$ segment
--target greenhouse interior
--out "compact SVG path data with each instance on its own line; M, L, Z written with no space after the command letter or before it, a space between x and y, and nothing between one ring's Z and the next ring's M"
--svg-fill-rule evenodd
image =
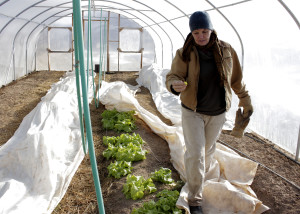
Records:
M189 20L194 11L207 11L219 39L230 44L237 54L242 71L243 80L250 95L254 111L242 139L229 135L234 126L240 99L233 92L231 107L226 113L226 120L216 147L214 165L205 175L202 209L204 214L300 213L300 101L299 97L300 87L300 2L296 0L152 0L70 0L0 0L0 87L1 107L0 178L0 214L35 213L126 213L190 213L184 162L185 145L181 123L181 98L169 92L166 87L166 77L170 70L177 50L183 47L190 31ZM138 127L136 131L145 141L148 154L141 160L131 164L132 172L116 180L107 169L110 162L103 156L107 148L103 144L108 135L122 137L121 133L104 130L102 122L106 110L121 112L133 112ZM177 181L176 185L156 184L157 192L143 193L139 200L125 196L125 183L131 175L139 178L141 172L146 180L159 168L172 168L172 179ZM177 197L170 209L166 203L162 212L146 210L147 203L157 204L156 194L163 189L176 190ZM27 80L33 86L24 86ZM40 94L34 102L34 93Z

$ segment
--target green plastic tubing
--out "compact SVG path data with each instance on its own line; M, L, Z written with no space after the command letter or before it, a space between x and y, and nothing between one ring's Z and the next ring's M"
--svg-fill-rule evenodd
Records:
M88 24L88 29L90 33L89 34L90 44L90 48L91 64L93 84L94 99L96 108L98 108L98 105L96 100L96 96L95 79L95 75L93 67L94 65L93 60L93 56L92 51L93 53L92 44L92 37L91 28L92 30L91 25L91 9L90 2L89 0L88 13L89 17Z
M98 105L96 99L96 95L95 80L93 66L94 65L93 61L92 48L92 44L91 23L91 7L90 0L89 0L88 5L88 30L87 51L87 76L88 78L89 76L89 66L91 62L91 65L93 85L94 99L96 108L98 108ZM89 79L87 78L87 84L88 86ZM91 58L90 63L89 60L89 56L91 56Z
M102 10L101 8L100 23L100 49L99 66L99 77L98 82L99 88L102 84L102 82L103 68L102 70L103 66L104 51L104 47L106 43L106 17L104 20L104 34L102 38ZM99 98L99 96L100 96L98 92L98 99L97 107L100 99Z
M83 146L84 154L86 155L86 144L84 128L83 123L82 105L81 99L80 84L79 69L78 71L79 63L79 55L77 51L75 51L75 66L76 82L77 96L79 111L80 126L81 130L82 146ZM76 33L75 35L74 33L74 38L76 38L74 43L75 49L78 50L77 37ZM76 23L74 26L74 30L76 27Z
M104 206L103 201L100 184L100 180L99 178L96 159L95 155L93 139L92 132L90 115L88 99L87 93L87 89L85 76L84 57L83 37L82 28L81 11L80 0L73 0L73 12L74 16L75 24L74 34L76 34L76 40L78 40L73 43L77 44L77 51L75 47L75 52L78 51L79 53L80 72L81 76L81 85L83 100L83 105L85 122L87 139L88 143L88 148L89 152L92 171L96 192L99 211L100 214L105 214ZM75 40L75 35L74 38Z
M90 24L89 24L91 20L90 19L90 0L89 0L88 5L88 28L87 43L87 68L86 73L87 71L86 75L87 77L86 81L87 79L87 86L89 85L89 69L90 61L89 63L90 49L89 51L90 47L90 32L91 34L90 28ZM89 87L87 87L87 93L89 91Z

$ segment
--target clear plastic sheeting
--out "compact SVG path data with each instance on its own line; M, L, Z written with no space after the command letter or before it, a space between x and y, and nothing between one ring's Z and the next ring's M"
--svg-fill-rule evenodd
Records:
M52 87L37 106L25 117L12 138L0 148L0 213L20 214L29 213L36 214L47 213L51 213L63 197L70 183L72 178L84 157L81 139L80 127L78 109L75 73L67 73L67 75ZM90 88L89 102L93 97L93 92L91 83Z
M236 213L247 214L251 213L255 214L259 214L269 209L257 198L250 186L255 176L258 164L242 157L230 149L217 143L217 148L215 154L210 170L206 175L203 193L204 197L203 206L205 213L212 214ZM156 116L149 112L139 105L138 101L134 97L135 92L130 89L124 82L118 81L110 83L104 82L99 92L101 101L109 110L114 108L120 111L124 111L135 110L138 116L157 134L167 141L169 145L172 164L179 173L183 181L185 181L184 158L185 145L183 138L182 128L180 125L174 126L169 126L165 124ZM180 196L177 202L177 206L184 209L190 214L187 199L187 183L181 190ZM148 79L147 75L138 78L142 81ZM168 102L170 99L166 99L160 102ZM160 106L168 106L166 103ZM175 96L170 93L170 97ZM166 108L164 112L168 110Z
M109 36L110 40L109 53L104 60L110 57L110 69L115 70L121 68L125 70L137 70L142 60L145 71L154 63L159 66L161 70L153 68L163 76L170 67L172 60L177 49L183 46L184 40L189 32L189 17L195 10L204 10L210 14L214 27L220 39L230 43L236 50L243 68L244 79L252 99L254 111L249 124L249 128L294 155L296 151L300 122L300 104L298 92L300 91L300 48L299 44L300 32L300 0L245 0L206 0L202 1L188 0L116 0L112 1L96 0L91 0L92 18L100 18L100 10L106 18L110 13ZM49 69L49 60L53 69L62 70L69 70L74 68L72 53L63 55L51 55L48 60L48 27L72 27L72 2L65 0L1 0L0 8L0 87L4 86L37 70ZM123 52L118 59L119 26L117 21L120 13L121 27L141 27L143 31L143 36L140 48L144 48L142 58L135 53L131 55ZM179 123L178 117L164 111L165 105L171 108L178 100L174 99L172 104L165 104L166 91L153 93L154 100L162 106L161 112L172 118L175 125ZM93 53L94 65L99 63L100 48L103 45L96 41L93 45ZM238 99L234 95L231 111L227 114L228 120L233 120L237 106ZM96 21L92 25L92 40L98 41L100 27ZM122 45L131 50L131 35L121 34ZM84 18L87 18L88 0L80 0ZM52 44L61 44L64 40L60 37L56 36L50 39ZM155 79L151 80L151 87L163 84L162 77L158 77L159 83L154 83ZM70 38L66 41L70 46ZM148 74L150 78L155 78Z
M116 22L117 14L121 14L122 23L131 22L130 26L139 26L143 28L146 36L142 39L144 51L143 57L145 66L156 62L161 68L170 68L171 62L176 50L182 46L184 39L189 32L188 21L190 14L197 10L206 10L211 16L213 24L220 38L230 43L237 51L244 70L245 81L253 99L255 111L250 124L253 130L277 144L291 153L295 155L300 116L300 104L298 99L294 99L297 95L299 88L300 47L297 42L300 35L299 12L299 1L293 0L282 1L264 0L241 1L233 0L224 2L219 0L203 1L196 1L191 0L181 1L157 0L153 1L139 0L106 1L94 0L92 4L92 16L100 17L100 10L103 10L103 17L107 17L107 13L111 12L111 28L109 34L113 42L119 38ZM0 86L7 84L38 69L48 69L48 62L46 50L48 40L43 32L50 26L72 26L72 5L69 1L61 0L55 0L37 1L31 0L20 2L16 0L8 0L0 3ZM139 69L139 62L136 55L131 57L127 54L122 54L120 64L118 67L117 52L117 43L110 45L110 68L115 71L119 68L130 71ZM70 70L72 59L68 57L51 57L51 68ZM95 43L93 51L95 65L99 60L99 45ZM87 10L88 1L84 0L80 2L83 10ZM130 46L130 37L125 36L122 41L129 41L126 46ZM96 27L92 33L94 38L98 36ZM130 69L131 62L138 62ZM236 109L232 108L232 116ZM60 43L62 38L58 38Z
M289 41L296 41L299 36L299 4L297 0L278 1L270 0L261 1L257 0L244 1L236 0L226 1L214 0L200 1L188 0L184 1L156 0L152 1L142 0L119 0L113 1L91 0L93 13L97 14L101 10L121 15L135 22L148 31L153 39L155 46L156 63L165 68L170 67L170 63L177 48L181 47L186 36L189 32L188 21L189 16L196 10L205 10L210 13L215 28L221 37L233 45L245 59L245 63L252 62L250 57L256 56L261 59L260 54L266 54L272 58L277 53L264 48L259 48L259 53L253 52L253 48L261 47L260 44L290 51L294 50L299 51L299 47L290 47ZM17 0L8 0L0 2L0 36L3 37L5 31L12 33L11 39L28 23L35 23L39 28L35 33L39 34L46 27L52 26L61 19L72 16L72 2L64 0L47 0L43 1L29 0L21 3ZM36 26L29 26L25 31L30 37ZM88 0L81 0L82 10L87 10ZM14 49L14 44L5 43L4 47L10 50ZM289 36L286 35L284 30L278 30L282 26L289 31ZM31 45L25 48L32 49L37 42L37 40ZM17 25L20 20L25 21L21 25ZM277 46L279 44L288 45L288 47ZM34 58L34 55L28 55L29 59ZM254 43L254 45L246 45L246 43ZM298 59L292 59L293 63ZM7 63L4 66L12 66ZM68 23L72 24L71 18ZM259 64L264 63L263 59ZM283 64L285 67L288 63Z
M296 151L300 120L300 102L297 98L300 85L299 73L300 63L300 47L297 42L300 37L299 8L300 4L299 0L266 0L262 1L256 0L243 1L239 0L209 0L201 1L187 0L183 1L179 0L117 0L113 1L91 0L92 19L99 18L101 12L106 19L111 13L109 36L111 41L109 47L110 69L115 71L119 68L129 71L137 70L141 61L136 54L122 53L118 59L118 14L122 15L120 27L143 27L142 49L144 47L143 58L143 67L155 63L164 69L170 68L172 60L177 49L183 46L183 42L189 31L188 23L190 15L196 10L206 10L210 15L215 29L220 39L228 42L236 49L243 68L244 78L254 104L254 112L250 124L251 129L294 155ZM62 56L51 54L49 62L47 55L48 40L47 35L48 27L67 26L72 27L72 2L64 0L28 0L24 1L14 0L5 0L0 2L0 87L1 87L36 70L46 70L50 61L51 69L63 70L70 70L73 65L71 54ZM100 45L96 41L93 45L93 58L94 64L99 64ZM99 37L99 21L92 24L92 34L93 40ZM122 44L129 48L132 44L130 35L121 35ZM82 0L81 4L84 16L87 17L88 1ZM228 115L232 120L237 109L233 107ZM56 37L50 42L59 44L63 41L60 37Z

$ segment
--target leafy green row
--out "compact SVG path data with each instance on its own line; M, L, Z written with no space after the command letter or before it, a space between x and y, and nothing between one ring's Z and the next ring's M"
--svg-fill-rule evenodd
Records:
M136 129L135 120L135 116L134 118L135 111L121 112L119 112L115 109L111 110L106 110L101 114L102 118L101 122L104 129L113 130L119 132L123 131L128 133L134 131L132 130Z
M137 209L134 209L131 214L178 214L182 214L182 210L181 210L176 207L176 203L178 199L180 193L176 190L172 191L168 190L164 190L160 192L155 196L159 199L156 202L152 200L148 202L144 203L142 207Z
M142 138L137 134L133 133L132 135L126 134L122 134L118 137L112 136L113 137L105 136L103 138L103 142L108 148L103 152L103 156L107 159L113 158L117 160L108 166L109 175L118 178L127 175L126 182L123 187L122 191L125 195L127 199L131 198L135 200L143 198L143 196L157 191L157 190L153 181L156 181L164 183L177 185L171 177L172 171L169 169L161 167L160 169L151 173L151 177L149 179L145 179L141 176L131 175L132 165L132 161L137 161L145 159L148 151L141 149L144 142ZM183 212L176 207L176 201L178 200L179 194L178 190L172 191L165 190L155 195L159 198L157 202L151 201L143 204L142 208L132 210L132 214L160 214L169 213L180 214ZM136 128L135 124L134 111L126 112L119 112L115 110L106 110L101 114L103 118L102 123L104 129L116 130L118 132L124 131L125 132L131 132Z

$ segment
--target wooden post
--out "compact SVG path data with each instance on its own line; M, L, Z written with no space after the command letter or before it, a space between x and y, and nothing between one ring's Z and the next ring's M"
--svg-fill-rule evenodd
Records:
M118 14L118 73L120 71L119 68L119 61L120 55L119 57L120 54L120 50L119 52L120 48L120 29L121 31L120 26L120 14Z
M143 63L143 49L144 51L143 44L143 28L140 28L140 42L141 56L140 69L142 69Z
M109 32L110 18L110 11L108 11L108 15L107 26L107 72L111 71L110 70L110 66L109 51Z
M143 63L142 64L143 58L143 51L141 51L141 56L140 69L142 69Z
M299 156L300 144L300 124L299 126L298 141L297 145L296 152L295 160L298 161L299 160Z
M74 21L73 12L72 15L72 68L71 69L72 71L75 70L74 57L74 37L73 33L74 25Z
M47 37L48 41L48 46L47 50L48 60L48 71L50 71L50 52L49 54L50 46L50 29L52 28L48 27L48 37L47 35L48 39Z

